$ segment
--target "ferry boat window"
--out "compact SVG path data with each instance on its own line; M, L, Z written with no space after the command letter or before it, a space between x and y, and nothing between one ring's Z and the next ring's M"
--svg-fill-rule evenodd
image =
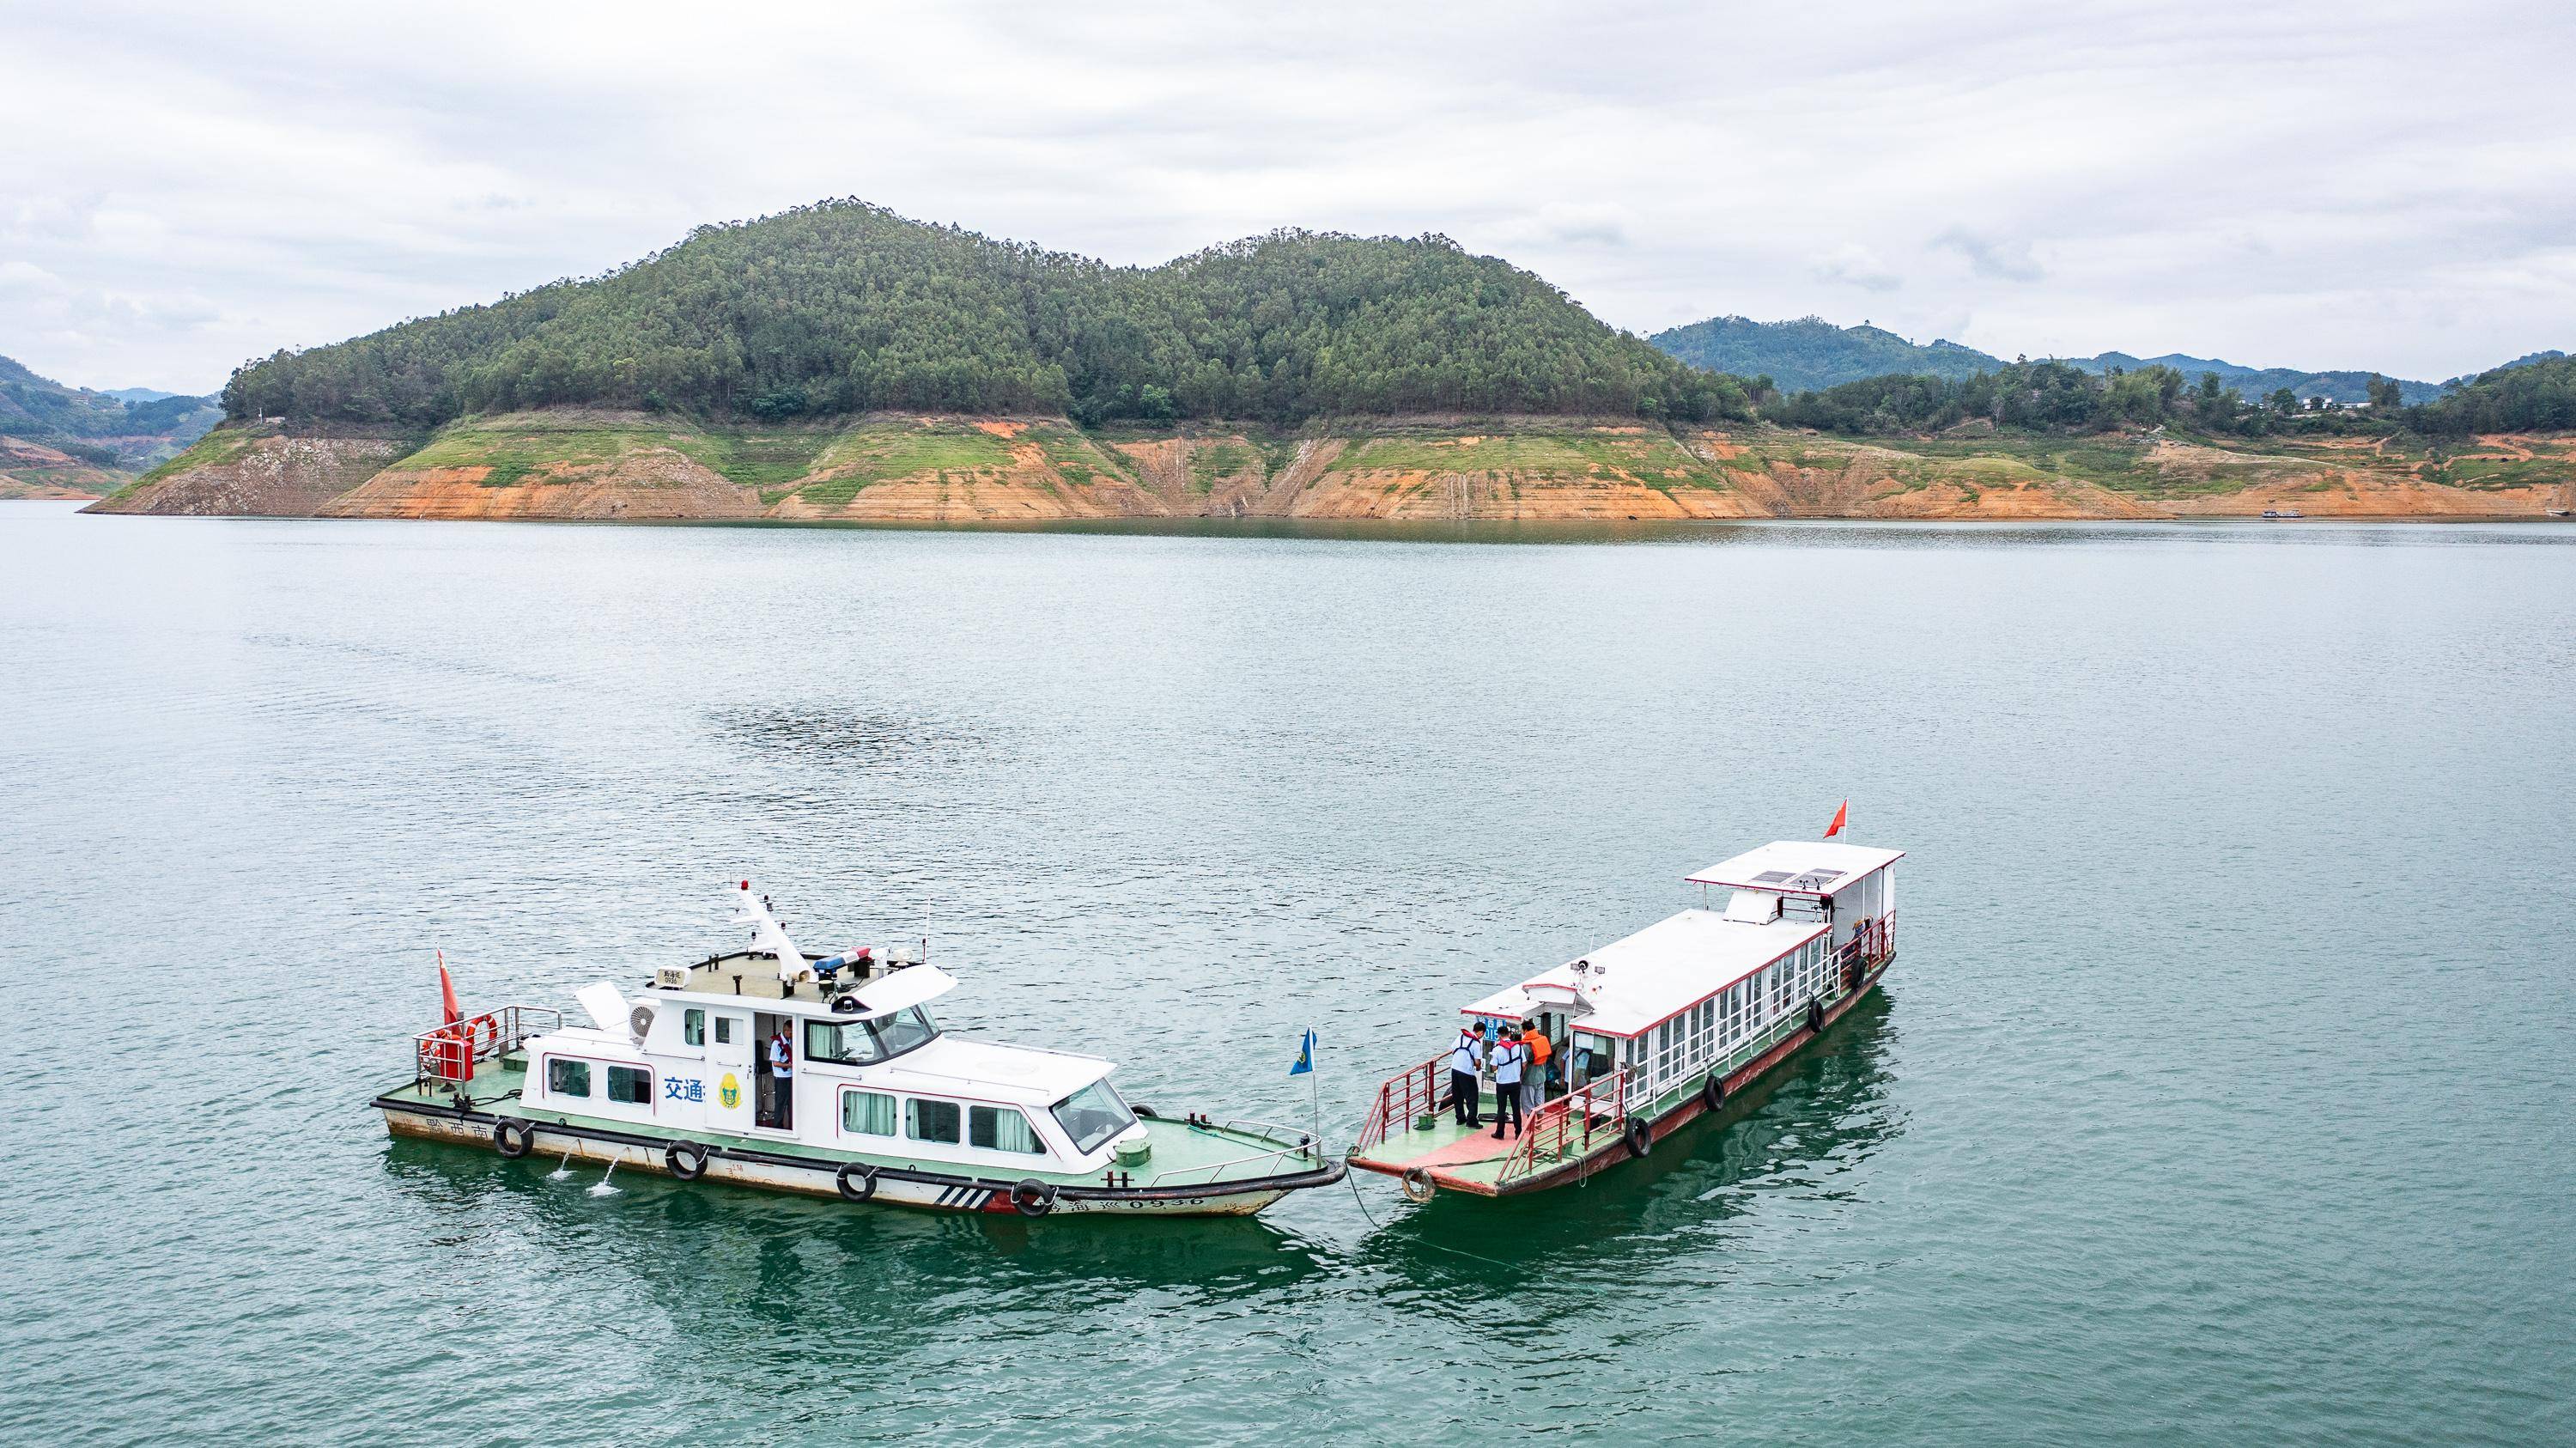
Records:
M938 1028L919 1007L914 1007L869 1020L816 1020L806 1022L806 1055L809 1060L846 1064L869 1064L904 1054L938 1037Z
M923 1098L907 1098L907 1135L915 1140L956 1145L960 1139L960 1110L957 1103Z
M547 1064L547 1088L549 1095L587 1097L591 1094L589 1065L585 1062L549 1056Z
M651 1106L653 1102L652 1086L653 1078L651 1070L613 1065L606 1068L607 1099L613 1103Z
M732 1028L735 1018L719 1015L715 1021L715 1039L717 1044L729 1044L732 1039Z
M683 1033L684 1043L691 1046L703 1046L705 1042L707 1014L703 1009L689 1008L683 1012Z
M868 1064L882 1059L875 1036L862 1022L809 1020L805 1024L805 1054L808 1061L842 1064Z
M1105 1078L1095 1082L1054 1105L1053 1114L1071 1139L1078 1154L1087 1155L1135 1124L1135 1117Z
M1027 1154L1043 1154L1046 1149L1025 1116L1017 1109L977 1105L968 1109L968 1144L979 1148Z
M842 1096L842 1116L844 1130L851 1133L892 1137L897 1133L896 1098L890 1094L846 1089Z
M939 1029L922 1008L915 1006L867 1022L877 1035L880 1047L886 1057L899 1056L938 1037Z

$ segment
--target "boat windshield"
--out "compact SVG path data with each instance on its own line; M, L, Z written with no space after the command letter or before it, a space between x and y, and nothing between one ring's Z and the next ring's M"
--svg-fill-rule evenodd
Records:
M1053 1113L1076 1147L1077 1154L1087 1155L1135 1124L1136 1118L1108 1081L1105 1077L1054 1104Z
M940 1030L920 1007L916 1006L868 1020L807 1020L806 1025L806 1056L810 1060L843 1064L869 1064L897 1057L937 1038Z

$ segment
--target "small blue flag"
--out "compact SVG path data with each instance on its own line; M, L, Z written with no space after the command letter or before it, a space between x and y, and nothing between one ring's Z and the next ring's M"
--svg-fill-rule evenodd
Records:
M1310 1027L1302 1035L1299 1055L1288 1073L1292 1077L1299 1074L1306 1074L1313 1071L1313 1050L1316 1040L1316 1033Z

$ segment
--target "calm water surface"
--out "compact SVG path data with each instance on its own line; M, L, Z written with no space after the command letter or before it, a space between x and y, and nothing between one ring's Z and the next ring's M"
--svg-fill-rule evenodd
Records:
M90 519L24 503L0 507L0 1014L8 1022L0 1437L11 1441L830 1442L1501 1441L2521 1443L2576 1440L2576 908L2576 529L2331 526L1912 528L1771 525L1612 535L1181 536ZM1306 1085L1284 1076L1302 1025L1323 1032L1322 1117L1344 1139L1379 1075L1429 1055L1455 1004L1679 907L1684 873L1768 838L1811 835L1848 795L1859 840L1909 849L1893 988L1774 1085L1633 1166L1537 1201L1404 1205L1381 1179L1293 1198L1252 1223L953 1219L621 1177L615 1197L473 1150L391 1143L359 1102L395 1077L437 1005L430 951L444 947L470 1007L569 994L730 939L717 882L753 875L813 945L921 934L964 981L951 1026L1114 1053L1132 1098L1304 1120Z

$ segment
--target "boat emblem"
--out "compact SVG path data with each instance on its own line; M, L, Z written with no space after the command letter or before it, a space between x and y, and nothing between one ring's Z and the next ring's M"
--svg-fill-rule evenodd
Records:
M737 1077L728 1071L722 1078L719 1084L719 1098L722 1106L728 1109L738 1107L741 1101L741 1089Z

